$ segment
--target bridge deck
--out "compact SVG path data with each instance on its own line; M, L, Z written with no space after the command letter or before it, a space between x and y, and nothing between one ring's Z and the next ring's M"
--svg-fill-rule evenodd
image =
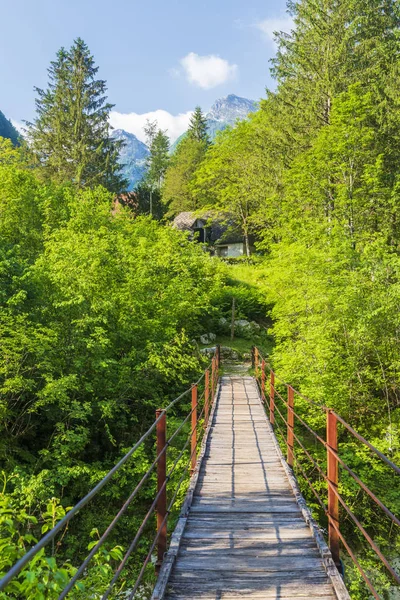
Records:
M179 550L171 572L164 597L169 600L198 599L206 600L217 599L231 600L241 596L251 599L271 598L288 599L305 597L321 600L349 597L335 592L331 577L327 575L326 560L321 559L321 551L304 516L279 454L274 436L265 414L254 379L249 377L223 377L210 431L188 518L179 541Z

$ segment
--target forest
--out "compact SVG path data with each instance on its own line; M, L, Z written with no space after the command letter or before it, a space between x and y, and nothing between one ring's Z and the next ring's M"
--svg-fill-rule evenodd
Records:
M287 3L294 24L291 33L276 33L277 52L271 66L276 85L260 102L259 110L210 141L202 109L196 108L186 135L171 155L167 133L149 122L146 132L150 149L147 174L136 190L134 207L119 200L126 187L118 162L119 143L111 139L106 82L98 79L94 59L83 40L77 39L69 50L61 49L50 66L48 89L36 89L36 120L27 124L23 140L0 138L0 459L2 474L0 497L0 573L4 572L108 471L154 420L154 411L188 387L206 364L197 339L207 330L222 336L221 318L228 318L233 296L237 299L238 316L259 322L268 332L244 343L263 346L277 374L313 400L331 407L395 463L400 463L400 4L394 0L298 0ZM76 568L76 564L150 464L153 448L147 448L107 489L84 516L15 581L3 598L54 599ZM169 225L172 218L183 210L217 215L239 231L245 241L254 240L254 253L229 265ZM138 521L151 494L148 489L124 518L119 531L93 563L70 598L99 598L124 545L130 544L128 529ZM400 508L400 488L388 471L342 432L340 442L350 465L396 515ZM398 564L400 548L398 531L344 475L340 492L385 553ZM344 521L355 552L383 598L396 598L393 584L350 524ZM354 600L371 598L352 563L345 558L346 584ZM325 426L320 414L305 407L299 407L317 430ZM306 486L302 489L318 520L325 521ZM308 474L322 491L324 484L310 466ZM115 598L129 585L129 574ZM132 561L132 577L139 566Z

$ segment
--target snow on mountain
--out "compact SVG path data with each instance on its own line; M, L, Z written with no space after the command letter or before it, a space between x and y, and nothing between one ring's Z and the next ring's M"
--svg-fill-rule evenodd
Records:
M215 137L217 132L222 130L238 121L247 118L251 112L255 112L258 108L257 102L231 94L226 97L217 100L206 115L208 126L208 132L212 141ZM149 153L148 147L133 134L120 129L115 129L112 134L112 137L119 140L123 140L125 144L120 153L120 162L123 167L122 171L126 179L130 182L129 187L131 191L142 178L146 171L146 159ZM180 141L187 134L185 133L179 137L171 147L171 152L173 152Z

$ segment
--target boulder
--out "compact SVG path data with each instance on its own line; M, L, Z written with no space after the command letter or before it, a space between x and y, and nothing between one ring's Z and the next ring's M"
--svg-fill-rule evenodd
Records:
M215 341L216 339L216 334L212 333L207 333L200 336L200 343L204 345L208 344Z
M235 350L229 347L225 346L221 346L220 349L221 358L223 359L234 360L239 360L240 358L240 354Z
M203 354L207 356L214 356L214 355L216 351L216 347L214 346L215 347L210 347L204 348L200 350L201 354Z
M242 319L235 321L235 327L242 328L246 328L250 326L250 322L246 320Z

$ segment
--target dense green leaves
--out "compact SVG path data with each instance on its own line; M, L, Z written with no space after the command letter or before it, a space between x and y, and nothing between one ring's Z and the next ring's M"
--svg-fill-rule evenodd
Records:
M63 506L74 503L88 491L153 422L155 409L177 395L201 370L203 361L191 339L203 332L202 322L214 313L213 297L225 277L220 265L178 231L160 225L150 218L134 218L128 208L115 210L113 196L103 188L81 191L40 183L33 173L14 164L0 166L0 355L0 408L1 422L0 463L11 477L3 501L26 502L31 494L37 504L46 503L51 496L63 498ZM147 464L153 450L149 446L138 463L131 464L96 502L103 519L111 518ZM67 550L62 549L62 562L69 558L71 566L85 551L91 527L103 527L96 517L96 507L93 513L72 527ZM104 556L101 562L102 578L97 573L97 585L110 579L111 567L104 570ZM140 517L143 497L130 516L132 526ZM45 581L52 582L52 569L58 578L61 572L49 565ZM35 568L31 586L38 582L39 573ZM39 538L44 525L39 523L34 535ZM81 535L74 538L75 526Z
M188 135L183 138L176 149L170 160L169 168L166 172L162 190L162 197L163 201L167 206L170 214L175 215L183 211L194 211L200 207L196 194L193 192L191 184L194 174L204 158L208 145L207 139L199 139L194 135Z

